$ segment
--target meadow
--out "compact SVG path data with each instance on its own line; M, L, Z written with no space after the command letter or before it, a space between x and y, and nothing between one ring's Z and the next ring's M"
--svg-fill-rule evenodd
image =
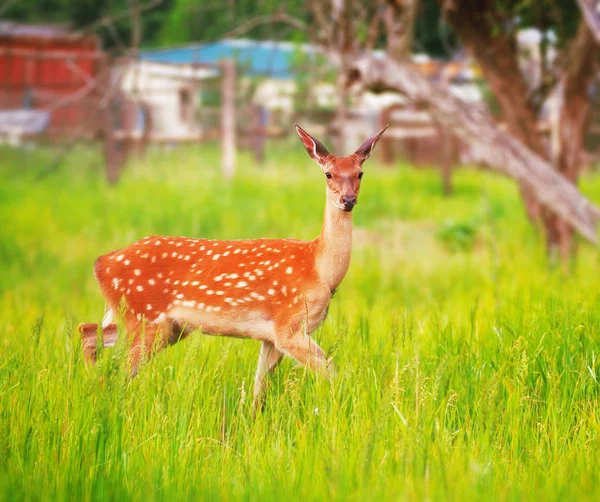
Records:
M355 210L354 252L349 272L332 302L327 320L314 337L334 359L339 374L332 382L319 378L287 359L277 370L268 391L264 413L252 419L252 387L259 342L195 335L158 355L129 381L122 348L105 350L97 367L85 366L75 326L81 321L101 321L105 305L92 273L95 257L151 234L217 238L281 237L314 238L321 229L325 178L296 139L269 148L265 165L256 167L247 153L239 155L237 177L229 184L221 179L217 146L151 149L143 159L133 161L116 187L105 184L100 151L80 145L52 170L53 151L0 149L0 499L5 500L478 500L597 500L600 496L600 334L599 254L583 242L571 275L547 267L541 238L527 221L513 181L466 167L455 172L455 194L444 198L438 173L397 163L392 169L378 164L376 155L367 162L358 206ZM600 202L600 176L588 173L581 184L586 194Z

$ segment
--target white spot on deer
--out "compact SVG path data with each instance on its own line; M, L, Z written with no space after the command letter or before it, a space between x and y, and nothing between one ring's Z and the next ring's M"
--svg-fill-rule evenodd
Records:
M175 280L173 283L175 285L177 285L181 282L179 280Z
M140 249L137 249L135 253L137 255L139 255L141 251Z
M163 274L159 272L158 274L157 272L157 278L159 278L159 279L163 277Z
M225 251L223 254L223 256L228 256L230 253L230 251Z
M204 245L200 247L200 251L204 251L205 250L205 246Z
M218 282L219 281L221 281L223 277L222 275L219 275L215 277L214 280Z
M136 288L137 291L139 292L143 291L143 287L140 285L139 284Z
M149 257L149 253L143 253L145 254L141 255L141 258L146 259Z
M146 307L147 310L150 311L152 310L152 306L151 304L147 304Z
M222 308L218 306L214 306L216 307L213 307L213 309L215 312L219 312L221 309Z
M286 258L282 258L280 261L280 263L284 263L286 260Z
M282 294L285 296L287 296L287 290L286 286L283 286L281 289Z
M176 247L181 247L182 245L182 243L181 242L177 242L176 245Z
M225 287L229 287L233 284L230 282L225 282L224 285Z
M213 256L213 260L218 260L220 258L220 254L216 253L218 254L216 254Z
M183 306L188 307L195 307L196 303L195 301L191 300L187 301L183 301L182 304Z
M251 248L253 249L250 251L255 252L257 251L257 247L253 247L255 248Z
M214 241L213 244L214 248L215 247L219 245L219 242L218 241Z
M164 288L163 291L163 293L168 293L169 291L169 289L168 288Z
M243 281L239 281L236 285L237 288L242 288L247 286L247 282Z
M169 240L171 241L167 241L169 242L167 243L171 245L175 243L174 242L173 240Z
M132 280L134 279L129 279L128 282L129 285L132 285L134 281Z
M241 250L238 248L234 250L233 253L235 254L239 254Z
M128 266L131 262L130 261L130 260L125 260L123 261L124 265Z
M155 280L153 279L149 279L148 282L151 285L155 285Z
M224 292L222 291L216 291L216 295L220 295L220 296L224 295Z
M177 252L172 252L171 255L172 257L176 257L177 256Z
M269 260L265 260L267 261L264 261L265 266L266 265L270 265L271 261Z
M298 297L296 297L298 296L294 297L293 302L295 304L299 303L298 302Z
M255 269L255 272L257 276L262 276L263 274L262 270L258 269Z
M160 313L159 315L154 322L157 323L162 322L167 319L165 313Z
M263 253L260 252L256 254L257 257L262 256Z
M163 252L165 253L162 253L161 257L164 258L166 258L168 253L167 252Z
M141 270L139 269L135 269L134 271L134 275L139 276L141 275Z
M207 285L200 285L199 288L201 290L203 290L207 288Z
M276 279L274 282L273 280L273 285L276 286L278 285L278 281Z
M269 295L274 295L275 291L274 289L269 289L268 292Z
M184 295L180 293L181 294L177 294L176 296L178 299L182 299L184 296Z
M161 241L159 240L155 240L155 245L157 246L161 245Z
M176 300L173 301L173 305L178 305L182 302L181 301L176 299Z
M136 317L138 321L141 321L142 317L141 313L138 313Z
M242 262L243 263L239 263L238 266L239 267L244 267L246 264Z
M129 287L126 292L126 294L130 294L131 290Z
M293 268L291 267L287 267L286 270L286 274L291 275L293 271Z
M248 250L246 249L245 248L242 252L242 254L247 254Z
M206 254L209 255L211 255L213 251L212 250L208 250Z
M115 278L113 278L112 283L115 290L118 288L119 283L119 279Z
M213 295L214 293L214 291L212 290L207 290L206 293L208 295Z
M166 278L165 280L165 284L169 284L171 281L171 279L170 278Z
M118 261L122 261L124 257L124 256L125 255L121 254L117 256L116 259Z
M252 275L250 275L249 278L250 281L254 281L256 278L256 276Z
M156 256L152 256L151 261L153 263L155 263L157 259Z
M186 255L184 259L185 261L189 261L190 259L190 255Z
M192 281L191 284L193 286L197 286L199 283L199 281Z
M236 274L234 273L229 275L228 274L227 278L232 279L237 279L239 276Z

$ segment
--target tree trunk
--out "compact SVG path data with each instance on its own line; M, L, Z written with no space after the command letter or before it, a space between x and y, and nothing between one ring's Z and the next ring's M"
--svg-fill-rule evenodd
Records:
M569 64L560 85L559 112L556 134L556 151L552 151L555 168L567 179L573 184L577 183L583 164L584 141L590 110L588 94L596 69L596 60L595 53L597 46L592 33L582 20L578 29L577 35L570 49ZM550 257L556 261L559 256L564 264L574 257L575 246L573 237L574 233L571 225L553 213L548 212L545 216L546 227L549 231L547 244Z
M501 130L486 111L469 105L452 96L447 89L435 86L424 77L413 71L405 65L397 63L387 58L375 58L371 56L363 56L355 59L348 74L348 85L358 82L373 92L393 91L402 93L415 102L428 104L431 111L439 122L452 129L454 135L469 144L476 160L501 173L508 175L524 186L528 187L538 203L546 206L570 223L589 241L597 244L596 226L600 216L600 209L587 200L573 185L554 169L551 164L511 135Z
M500 21L493 18L490 11L494 6L481 4L481 8L472 9L467 5L461 5L454 1L451 7L444 9L444 16L455 31L460 40L477 61L500 109L502 121L506 124L507 131L543 159L549 159L549 152L543 143L537 130L537 116L530 100L528 88L519 68L516 39L499 30ZM521 184L521 192L528 215L532 222L540 222L542 215L542 208L528 186Z

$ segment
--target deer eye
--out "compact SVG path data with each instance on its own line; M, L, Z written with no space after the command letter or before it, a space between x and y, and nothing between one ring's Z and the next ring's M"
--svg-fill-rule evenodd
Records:
M363 175L363 172L360 172L358 175L358 179L362 179Z
M327 178L327 179L331 179L332 178L332 174L328 172L326 173L325 174Z

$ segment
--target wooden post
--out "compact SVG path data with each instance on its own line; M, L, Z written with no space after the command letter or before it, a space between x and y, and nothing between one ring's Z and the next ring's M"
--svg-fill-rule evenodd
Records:
M235 88L236 74L235 61L231 59L227 59L222 62L223 77L222 82L221 124L222 169L226 179L232 179L235 171L236 138L235 107Z

